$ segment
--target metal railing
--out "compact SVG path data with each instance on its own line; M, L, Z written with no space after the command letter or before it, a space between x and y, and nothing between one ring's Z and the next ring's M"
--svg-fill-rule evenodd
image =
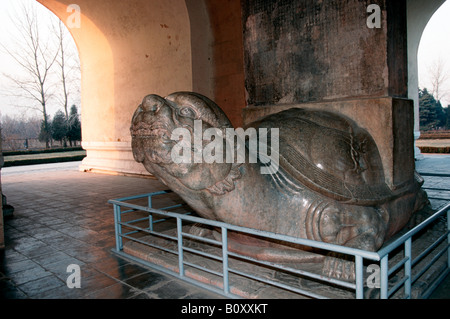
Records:
M329 294L322 294L315 289L309 289L271 278L231 265L230 258L234 265L236 260L273 269L301 278L305 278L347 292L352 292L352 298L363 299L368 287L364 269L368 262L375 263L378 276L371 287L376 289L376 298L397 298L402 286L404 291L401 297L410 298L413 284L440 260L440 266L437 278L421 296L428 296L450 271L450 202L445 205L424 221L375 252L368 251L273 233L229 224L197 217L187 211L180 213L173 212L184 206L180 203L159 208L153 206L154 199L161 195L166 196L171 191L161 191L152 193L110 200L114 208L116 240L115 252L122 256L178 277L186 281L228 297L241 297L232 292L230 286L230 275L245 278L309 298L330 298ZM301 245L322 251L352 256L355 267L355 280L351 281L324 276L323 274L284 264L260 260L231 251L228 247L230 232L234 232L256 236L289 244ZM176 256L178 267L167 267L124 252L124 240L134 242L171 256ZM438 237L413 256L414 237L439 221L444 226ZM186 232L182 226L200 224L220 230L220 238L211 238ZM187 273L187 268L211 274L222 279L220 284L206 284L194 278L191 271ZM208 259L221 266L217 268L207 267L203 262L197 263L189 261L188 254ZM212 246L217 250L209 251L187 245L187 240ZM157 225L161 225L170 221L174 224L171 233L168 226L164 231L157 230ZM159 243L167 240L171 245ZM150 240L142 235L157 239ZM130 215L138 213L137 218ZM395 281L389 278L395 276Z

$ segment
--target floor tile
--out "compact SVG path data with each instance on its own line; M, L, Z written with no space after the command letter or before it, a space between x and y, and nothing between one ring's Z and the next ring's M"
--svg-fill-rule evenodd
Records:
M22 260L14 262L10 262L8 259L8 263L6 263L4 267L4 271L6 275L11 275L15 273L33 269L39 266L37 263L32 260L27 258L27 259Z
M145 290L152 293L156 295L158 299L182 299L189 295L192 288L183 283L179 283L175 281L168 281L167 283L154 289L149 289Z
M87 265L84 264L84 263L72 257L68 256L61 259L55 262L48 264L43 265L43 268L52 273L59 278L64 281L66 281L68 277L72 274L72 270L68 267L74 265L80 266L80 273L82 268Z
M119 267L115 266L116 267L109 267L103 271L106 273L110 276L119 280L124 281L128 279L130 279L136 276L149 272L149 269L141 267L141 266L130 263L131 264L126 264Z
M102 289L98 290L86 295L85 298L90 299L127 299L132 298L138 294L143 293L140 291L135 289L128 285L121 283L117 283Z
M78 264L82 264L82 262L74 257L70 256L65 253L61 251L55 250L54 249L51 253L38 256L34 257L33 260L34 261L44 267L46 267L46 266L54 263L63 262L68 264L72 264L76 263Z
M30 258L38 257L40 256L49 254L55 252L55 248L49 246L42 242L40 242L40 243L33 246L30 246L30 249L22 249L21 253Z
M49 289L40 293L38 296L39 299L79 299L84 298L85 294L85 292L78 288L69 288L66 283L66 285L58 286L55 288Z
M57 287L65 286L65 283L56 277L50 274L50 275L31 281L25 283L18 286L27 296L32 297L38 296L47 291L53 289Z
M10 263L14 263L20 261L26 260L29 258L24 255L18 252L13 249L8 249L4 250L0 250L0 262L2 266L6 266ZM0 269L4 269L1 266Z
M143 290L150 290L154 289L160 284L170 280L170 278L165 275L160 274L155 272L149 272L136 276L135 276L126 280L124 280L124 282L138 289Z
M39 266L36 266L36 267L9 274L8 275L9 278L17 285L25 284L25 283L37 280L52 275L52 273Z
M1 278L0 281L0 299L26 299L27 295L23 292L8 278Z

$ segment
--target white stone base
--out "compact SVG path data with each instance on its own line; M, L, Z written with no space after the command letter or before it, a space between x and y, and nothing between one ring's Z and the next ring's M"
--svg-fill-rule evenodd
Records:
M113 174L152 176L146 170L142 164L138 163L134 160L130 142L82 142L82 147L86 150L87 155L83 160L79 170L84 171L99 172Z
M415 144L414 151L415 160L422 160L424 157L420 150L416 145L416 141L419 139L420 135L420 131L414 131L414 140Z

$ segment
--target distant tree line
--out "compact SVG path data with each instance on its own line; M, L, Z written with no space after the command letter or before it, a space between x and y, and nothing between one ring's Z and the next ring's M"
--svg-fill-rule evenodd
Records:
M440 130L450 130L450 107L442 107L441 102L434 97L426 88L422 89L419 89L419 109L420 129L421 131Z
M47 125L44 125L44 120L34 117L27 118L20 116L13 117L6 115L1 118L0 128L3 147L13 150L26 149L31 146L29 140L39 140L47 148L47 142L52 145L54 140L64 147L71 146L76 146L81 140L81 123L76 105L72 105L68 118L61 109L56 112L52 119L50 115L47 115Z

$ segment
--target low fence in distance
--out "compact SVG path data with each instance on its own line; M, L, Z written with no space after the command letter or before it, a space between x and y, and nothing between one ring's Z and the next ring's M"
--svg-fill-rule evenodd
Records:
M11 151L24 151L31 150L46 149L46 143L41 141L37 138L3 138L2 141L2 152ZM50 140L50 148L58 148L62 147L60 141ZM80 144L80 141L73 141L71 145L75 147Z

